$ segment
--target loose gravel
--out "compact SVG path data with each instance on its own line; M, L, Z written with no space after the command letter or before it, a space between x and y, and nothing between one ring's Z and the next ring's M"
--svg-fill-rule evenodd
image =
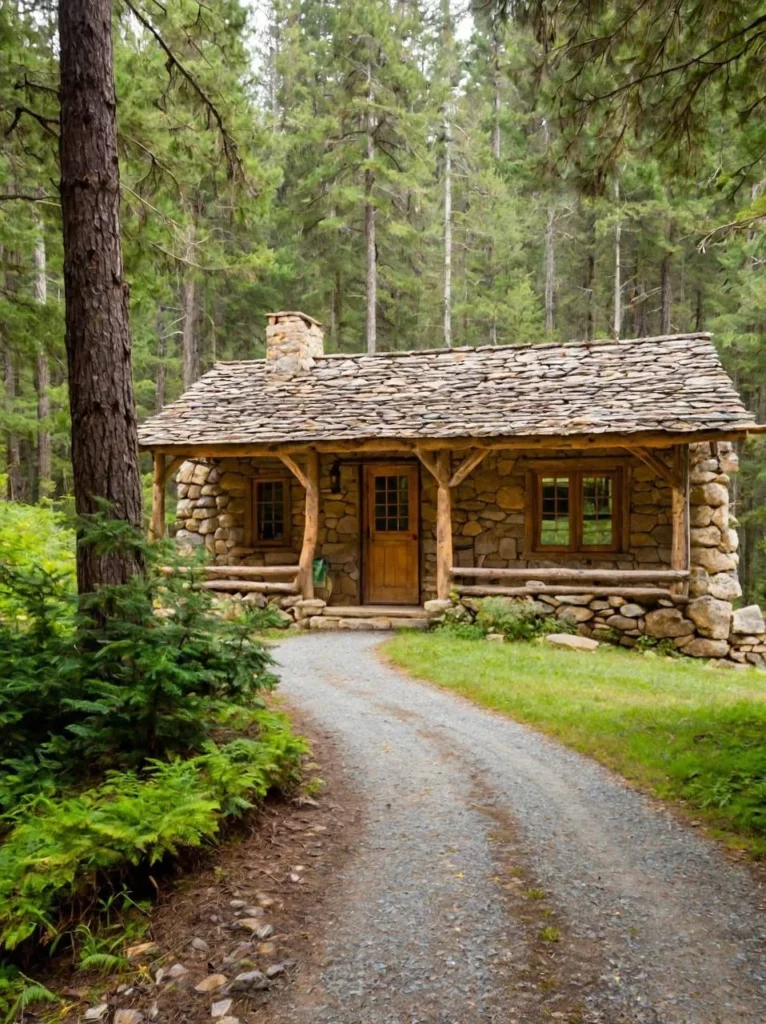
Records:
M271 1020L290 1024L372 1024L543 1021L656 1024L761 1024L766 1021L766 920L761 889L747 869L731 863L718 848L600 766L533 731L449 693L412 680L382 662L375 652L380 637L363 632L299 636L278 647L283 695L334 737L344 753L346 773L365 801L363 829L324 903L316 958L272 1010Z

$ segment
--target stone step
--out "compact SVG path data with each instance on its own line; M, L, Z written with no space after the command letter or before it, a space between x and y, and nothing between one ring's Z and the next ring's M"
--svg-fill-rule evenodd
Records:
M426 620L428 615L423 608L418 606L326 606L322 611L323 615L331 617L348 619L355 618L388 618Z
M389 631L399 629L427 629L429 624L427 618L416 618L380 616L358 616L353 618L330 615L313 616L308 621L310 630L322 630Z

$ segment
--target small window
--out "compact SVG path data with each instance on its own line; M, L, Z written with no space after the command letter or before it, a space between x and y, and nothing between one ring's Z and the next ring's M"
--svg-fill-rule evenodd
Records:
M392 475L388 476L376 475L374 479L374 506L375 532L409 532L409 475Z
M276 547L290 545L289 481L285 479L255 479L252 486L250 535L252 546Z
M614 552L622 547L621 511L622 505L623 475L621 470L581 469L568 470L557 466L553 471L542 469L530 472L530 490L527 513L529 517L528 533L532 553L559 552Z

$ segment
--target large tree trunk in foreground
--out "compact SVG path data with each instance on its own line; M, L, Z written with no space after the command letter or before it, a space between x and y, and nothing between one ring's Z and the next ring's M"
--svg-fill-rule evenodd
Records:
M111 31L112 0L61 0L59 6L61 119L60 136L61 200L63 226L66 333L75 501L78 514L97 512L100 498L109 502L109 514L140 529L142 524L136 419L131 371L131 345L128 314L128 290L123 278L120 236L119 174L115 124L115 101ZM138 558L120 553L99 554L80 543L77 552L78 590L84 594L103 584L122 584L141 568Z

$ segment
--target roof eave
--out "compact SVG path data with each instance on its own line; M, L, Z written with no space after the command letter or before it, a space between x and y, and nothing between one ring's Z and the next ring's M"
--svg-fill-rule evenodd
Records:
M313 438L297 441L271 442L210 442L189 440L182 442L149 441L139 445L140 450L173 455L208 457L264 456L300 452L310 448L326 453L349 451L413 451L417 448L428 450L449 449L457 451L472 448L523 450L567 449L582 450L605 448L666 447L676 444L688 444L706 441L734 441L766 433L766 424L745 424L734 426L687 431L659 430L545 435L541 434L464 437Z

